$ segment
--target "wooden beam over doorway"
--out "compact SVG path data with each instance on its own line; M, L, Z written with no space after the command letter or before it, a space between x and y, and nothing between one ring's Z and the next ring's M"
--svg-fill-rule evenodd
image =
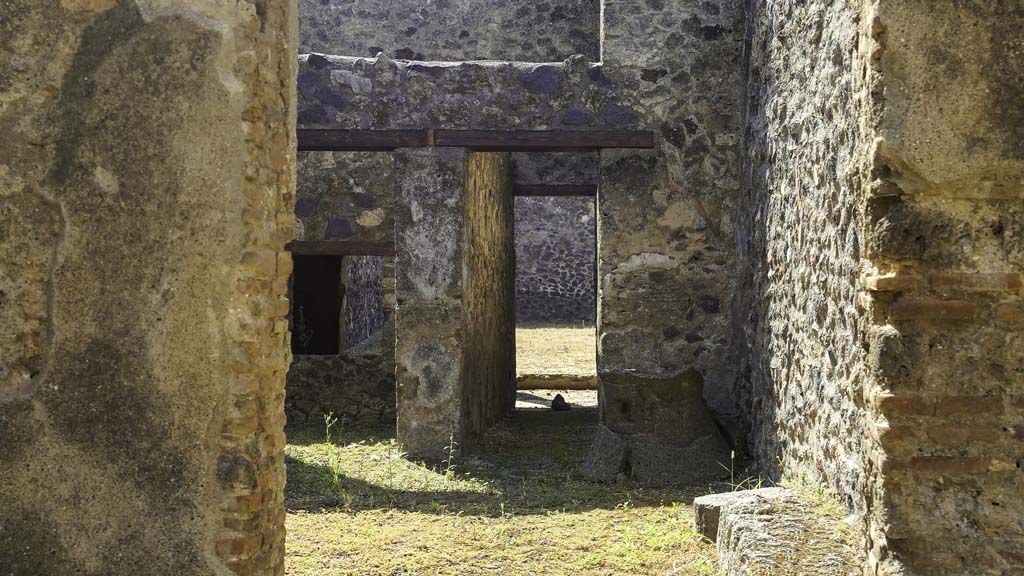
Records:
M655 140L654 133L649 131L576 131L554 130L516 131L484 130L354 130L307 128L301 128L297 131L298 151L391 151L399 148L442 147L460 147L480 151L517 152L593 151L608 148L653 148Z
M593 184L515 184L513 187L513 195L519 197L595 197L597 193L597 185Z
M333 241L293 241L286 245L286 250L296 255L358 256L382 256L391 257L395 256L395 242L383 241L357 241L335 240Z

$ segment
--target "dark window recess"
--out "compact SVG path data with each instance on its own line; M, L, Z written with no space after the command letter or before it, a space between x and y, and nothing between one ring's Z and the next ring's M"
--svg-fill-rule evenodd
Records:
M341 270L342 256L293 255L294 264L292 282L291 312L292 350L293 354L320 355L338 354L340 350L340 327L344 291L341 281Z

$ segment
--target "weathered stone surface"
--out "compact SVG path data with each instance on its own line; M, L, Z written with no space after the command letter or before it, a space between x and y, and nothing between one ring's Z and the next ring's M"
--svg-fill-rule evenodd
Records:
M778 574L837 576L854 576L862 573L862 567L852 544L853 534L833 512L803 500L796 489L765 488L710 495L695 499L694 508L698 529L705 537L717 542L719 573L725 576L767 576Z
M592 445L581 467L581 474L585 477L594 481L603 482L613 482L624 476L628 453L628 446L621 436L600 424L596 429Z
M357 349L333 356L314 356L296 355L288 371L285 410L290 423L322 424L324 416L330 414L339 419L342 427L354 426L379 430L394 425L396 417L396 396L393 355L384 355L378 350Z
M157 1L10 1L0 4L0 306L0 566L5 574L283 574L283 383L288 360L285 294L290 261L282 248L291 235L294 192L294 2L229 4L205 0Z
M340 126L350 129L444 128L449 129L567 129L563 122L567 111L583 112L596 120L585 129L617 128L621 125L602 120L605 109L613 105L625 110L630 108L619 88L624 82L610 81L602 72L602 66L579 58L541 65L523 62L403 62L382 57L366 58L300 54L299 124L306 126ZM548 83L544 91L537 91L536 74L542 68Z
M599 378L602 394L602 428L620 436L628 449L619 472L629 472L633 479L654 484L695 483L721 478L727 472L730 459L730 450L703 399L701 374L694 367L677 377L660 379L617 373L600 373ZM596 437L588 459L605 463L609 458L601 454L609 446L607 441Z
M454 61L479 60L511 60L541 62L559 61L579 53L593 61L599 60L600 0L557 0L546 2L477 2L462 0L451 2L422 2L418 0L300 0L300 53L316 52L349 56L376 56L381 50L389 57L401 59Z
M463 352L463 265L465 209L465 158L461 149L401 149L395 152L396 173L402 174L397 186L398 208L396 212L396 291L398 307L396 311L398 407L397 437L406 452L415 456L440 459L446 456L449 442L462 431L461 411Z
M805 476L829 484L862 514L866 503L859 490L864 484L864 408L862 394L866 372L864 345L865 311L858 303L858 288L852 280L858 269L863 222L859 146L863 146L855 77L845 72L855 66L859 8L851 4L838 8L828 2L790 3L776 7L761 5L747 17L752 30L745 123L750 127L743 160L746 192L740 197L740 226L737 232L741 290L737 293L736 344L740 360L738 388L744 432L769 478ZM814 38L813 51L783 38Z
M394 258L349 255L341 262L344 291L341 356L318 360L302 360L288 371L286 411L290 421L307 421L329 412L354 422L373 424L394 421L395 403L394 324L395 293ZM333 152L300 152L298 156L295 240L395 241L395 183L393 175L394 157L385 153ZM358 353L348 353L353 346L360 346ZM294 327L293 309L289 318Z
M298 156L296 217L298 222L296 240L327 240L332 236L329 229L334 222L338 228L344 228L344 239L366 241L394 241L395 182L393 168L394 160L391 154L376 152L299 152Z
M875 0L862 3L800 2L757 3L748 15L749 49L744 176L749 193L741 200L739 242L741 290L734 306L745 314L736 321L741 374L737 387L744 411L754 416L747 429L754 452L771 476L804 476L830 484L867 528L868 574L1010 574L1024 567L1024 532L1020 502L1019 445L995 431L1014 428L1021 413L1006 410L1020 389L1021 339L999 311L1001 302L1016 302L1022 253L1020 232L1022 163L1019 117L1023 60L1013 57L1024 12L1003 2L927 6L904 0ZM790 41L807 38L811 48Z
M594 198L515 198L516 283L517 319L521 322L578 324L595 322L596 313L596 215L594 211Z
M628 372L657 380L696 368L703 375L705 399L718 414L735 414L729 325L731 309L721 303L729 302L733 289L733 216L739 184L736 164L740 130L737 87L742 44L742 1L635 2L630 0L606 0L603 5L602 75L614 90L615 100L601 110L599 118L610 125L655 130L660 136L656 151L608 150L601 152L598 216L599 372ZM703 340L684 339L685 334L698 334Z

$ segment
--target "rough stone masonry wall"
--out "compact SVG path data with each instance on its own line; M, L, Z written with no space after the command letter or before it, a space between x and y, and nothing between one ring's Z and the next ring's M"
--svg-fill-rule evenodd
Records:
M777 0L750 2L747 16L745 137L743 147L743 184L736 237L739 278L734 308L735 342L740 365L736 386L745 437L764 473L775 480L804 478L829 485L857 514L864 515L867 483L863 459L865 383L868 377L864 337L868 321L858 298L863 194L859 148L862 143L855 70L858 47L859 3L845 0L808 2Z
M713 476L729 454L699 399L703 397L720 414L735 414L728 305L733 289L733 221L738 183L739 104L737 100L742 34L742 5L733 1L636 2L624 0L605 0L603 10L602 75L615 85L622 109L632 110L626 126L655 130L660 136L656 151L610 150L601 152L598 209L598 370L603 425L627 446L626 463L644 479L685 478L696 470ZM603 432L592 447L590 462L597 462L616 450ZM675 424L683 415L693 422L687 431Z
M332 414L350 424L373 427L390 425L395 421L396 409L394 342L394 258L349 256L342 262L342 281L345 286L344 318L342 350L334 356L295 356L288 373L286 409L290 422L320 422L325 414ZM331 240L389 242L394 240L395 223L394 158L388 153L344 152L299 152L298 157L295 238L307 241Z
M496 60L538 62L560 61L578 53L592 61L599 61L600 15L600 0L549 0L541 2L508 2L504 0L440 0L429 2L418 0L300 0L300 53L318 53L360 57L375 57L379 52L396 59L445 61Z
M748 186L739 213L749 224L740 230L741 289L736 308L748 317L736 319L742 360L741 395L753 419L752 440L764 466L782 476L808 475L829 483L864 521L868 574L1017 574L1024 568L1022 512L1022 339L1020 335L1022 176L1022 92L1024 69L1019 31L1024 19L1024 6L1014 3L878 1L862 2L761 2L751 3L745 176Z
M390 58L421 60L466 61L487 59L526 62L562 61L575 54L594 62L599 61L600 0L556 0L552 2L507 2L495 0L461 0L424 3L418 0L303 0L300 4L300 51L356 57L374 57L381 52ZM568 323L593 322L595 302L593 240L593 226L582 222L578 211L585 206L581 201L540 198L517 202L517 261L518 309L523 321ZM593 183L588 174L566 172L558 183ZM470 84L454 96L469 98L475 95ZM529 155L517 155L519 164L532 163ZM516 182L536 183L540 180L527 179ZM382 180L392 175L381 171ZM535 162L546 167L548 162Z
M553 198L519 197L515 199L516 285L517 321L529 323L542 323L593 324L596 316L595 280L596 256L596 219L594 198L581 197Z
M0 498L0 566L14 574L283 574L283 393L288 354L286 285L291 261L282 248L292 235L295 52L294 5L290 2L226 5L210 1L13 0L0 5L0 295Z

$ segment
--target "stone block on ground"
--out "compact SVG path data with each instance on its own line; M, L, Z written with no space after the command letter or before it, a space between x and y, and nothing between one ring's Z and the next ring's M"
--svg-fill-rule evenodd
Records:
M853 531L832 508L809 502L798 490L779 488L760 489L708 495L694 499L695 520L698 531L707 538L717 542L720 574L727 576L791 575L824 576L853 576L861 572L861 565L853 545Z
M605 429L595 438L588 461L601 459L609 444L608 434L617 435L626 448L621 468L613 473L603 470L605 478L623 472L635 481L651 484L692 484L722 479L727 473L730 456L730 448L705 403L702 395L703 377L694 368L672 377L641 376L629 373L603 373L600 377Z
M614 482L617 478L618 474L625 469L627 454L627 445L623 438L602 425L598 425L596 429L593 442L581 469L581 473L587 478L599 482Z

